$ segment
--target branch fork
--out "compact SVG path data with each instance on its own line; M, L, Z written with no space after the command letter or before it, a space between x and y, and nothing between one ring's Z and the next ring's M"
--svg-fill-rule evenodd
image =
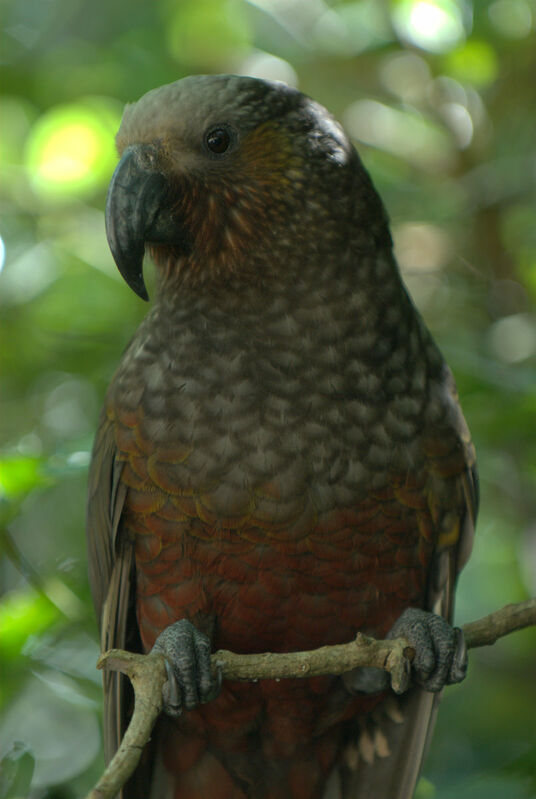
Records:
M220 649L210 657L214 674L219 670L223 679L248 680L298 678L341 674L363 666L385 669L390 674L391 686L396 693L404 693L408 688L414 651L405 639L379 640L358 633L355 640L346 644L322 647L314 650L290 653L266 653L251 655L243 655ZM96 786L85 799L112 799L131 776L151 735L155 722L163 707L162 688L167 679L164 655L158 653L140 654L113 649L101 655L96 668L122 672L131 680L135 695L135 705L133 715L119 748ZM536 598L510 605L462 627L468 649L492 644L499 638L525 627L536 625Z

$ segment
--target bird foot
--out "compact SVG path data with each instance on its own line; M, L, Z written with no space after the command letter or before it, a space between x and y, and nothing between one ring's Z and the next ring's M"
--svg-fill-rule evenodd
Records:
M184 709L191 710L201 703L206 703L217 697L221 688L221 669L215 678L211 670L211 644L208 637L187 620L183 619L168 626L157 638L152 651L162 653L166 659L167 680L163 687L164 710L168 715L179 716Z
M429 692L440 692L445 685L461 682L465 678L467 670L467 649L462 630L452 626L442 617L430 612L414 608L409 608L404 611L388 633L386 638L405 638L416 652L412 662L412 676L415 682Z
M411 675L414 681L428 691L435 692L441 691L445 685L461 682L465 677L467 670L467 650L461 629L452 627L445 619L431 612L408 607L401 615L387 634L388 639L405 638L413 649L415 653L411 666ZM360 667L341 676L349 693L362 693L371 694L385 691L389 686L389 675L385 670L373 667Z

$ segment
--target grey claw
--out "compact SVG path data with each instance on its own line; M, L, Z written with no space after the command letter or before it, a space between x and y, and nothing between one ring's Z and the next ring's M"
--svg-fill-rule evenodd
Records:
M463 680L467 669L467 653L461 630L451 627L445 619L433 613L413 608L405 610L389 632L387 638L405 637L415 650L415 656L412 666L414 678L422 687L431 692L441 691L445 685Z
M165 655L168 678L163 688L164 709L170 715L179 716L183 709L191 710L201 702L207 702L218 694L221 682L213 678L211 671L211 645L209 639L187 620L183 619L169 626L157 638L153 650Z

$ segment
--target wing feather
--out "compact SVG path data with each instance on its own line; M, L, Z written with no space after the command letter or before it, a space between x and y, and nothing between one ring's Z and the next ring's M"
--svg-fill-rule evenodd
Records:
M123 462L118 459L112 422L103 411L94 445L90 470L87 515L87 535L90 584L100 629L101 649L122 648L135 651L139 646L135 608L135 572L134 549L131 541L121 534L121 518L128 489L121 480ZM116 672L103 672L104 700L104 748L106 763L113 757L121 741L132 705L132 693L126 677ZM123 799L143 796L146 783L140 768L133 779L122 791Z

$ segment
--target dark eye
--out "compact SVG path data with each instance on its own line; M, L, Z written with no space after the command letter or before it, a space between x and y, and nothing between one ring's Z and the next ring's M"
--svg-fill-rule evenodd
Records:
M205 139L206 145L209 151L217 155L222 155L228 150L232 142L232 136L230 130L224 127L218 127L209 131L206 135Z

